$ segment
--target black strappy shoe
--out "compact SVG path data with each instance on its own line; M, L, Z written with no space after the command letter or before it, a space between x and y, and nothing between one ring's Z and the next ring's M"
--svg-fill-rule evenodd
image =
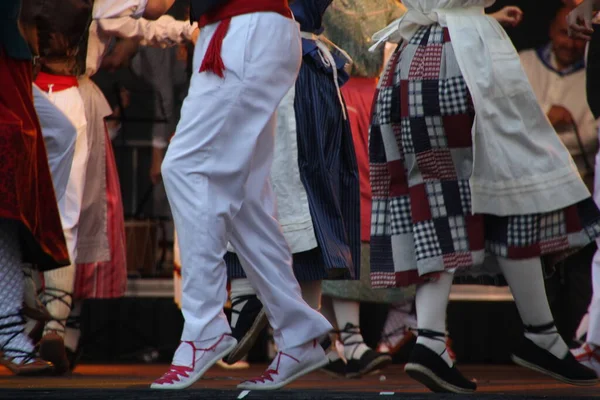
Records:
M329 373L338 376L344 375L347 378L359 378L363 376L379 370L392 363L392 358L388 355L378 353L370 348L359 358L354 358L354 353L358 348L359 345L364 343L364 341L350 341L354 335L360 335L360 327L347 322L343 330L336 332L345 346L355 346L354 350L351 355L347 359L345 363L343 359L335 360L326 365L323 369ZM342 334L350 334L344 342L342 339Z
M585 386L595 385L598 381L595 371L579 363L569 350L561 360L548 351L540 347L524 336L523 337L520 344L516 351L511 355L512 361L519 365L547 375L558 380L572 385ZM556 334L556 340L562 340L555 327L554 321L548 324L537 326L525 326L525 332L537 334Z
M409 361L405 367L405 372L412 378L418 381L434 392L439 393L452 393L465 394L474 392L477 387L475 382L469 380L462 375L454 364L451 368L441 356L447 351L447 345L446 336L444 333L421 329L416 330L418 335L432 339L441 341L445 344L444 351L440 354L421 344L417 343L412 350Z
M239 361L249 352L261 333L268 323L268 320L262 304L256 295L247 295L232 299L232 313L239 314L235 326L230 327L232 328L232 336L239 342L236 346L225 359L225 363L233 364ZM235 306L245 301L247 301L240 311L235 310Z
M0 364L5 366L14 374L20 376L31 376L49 374L53 369L53 365L39 358L35 352L28 352L23 350L10 347L10 343L19 335L24 333L24 327L25 321L21 313L3 316L0 316L0 323L4 320L17 317L20 321L0 324L0 332L4 335L10 335L9 339L0 348ZM22 359L18 364L16 359Z
M55 322L59 324L59 328L49 329L49 332L43 335L39 342L39 352L41 357L45 360L51 362L54 366L56 374L61 375L70 372L70 366L63 338L65 334L66 320L58 320L53 318L50 322ZM54 288L46 287L44 292L45 296L51 298L43 303L46 306L53 301L59 301L71 308L71 303L64 299L73 295L63 290Z

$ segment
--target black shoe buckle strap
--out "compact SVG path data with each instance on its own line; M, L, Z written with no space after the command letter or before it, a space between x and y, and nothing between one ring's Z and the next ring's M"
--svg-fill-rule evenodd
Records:
M525 332L529 333L538 334L553 334L557 333L557 332L554 321L552 321L546 324L534 326L532 325L525 325L524 328Z
M416 332L418 336L420 336L435 340L446 342L446 333L427 329L409 329L412 331Z
M447 342L447 334L443 332L435 331L427 329L412 329L411 327L410 331L416 332L417 336L421 336L430 339L438 341L444 343L444 350L438 355L441 356L448 351Z

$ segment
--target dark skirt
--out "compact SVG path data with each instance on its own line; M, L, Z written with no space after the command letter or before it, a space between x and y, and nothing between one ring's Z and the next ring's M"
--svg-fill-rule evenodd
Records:
M527 259L563 252L586 245L600 235L600 213L591 197L566 208L542 214L501 216L472 214L469 180L472 172L473 152L471 132L475 114L470 95L455 58L448 31L438 25L420 28L408 44L396 52L389 62L377 92L370 139L371 181L373 193L371 252L371 278L374 287L397 287L418 283L446 270L466 269L484 262L485 254L512 259Z
M317 249L294 255L294 269L298 280L336 279L360 279L360 199L358 170L349 121L344 119L341 105L332 76L319 68L311 57L305 57L296 83L295 108L298 144L298 157L300 176L308 196L309 206L318 245ZM225 258L228 268L228 278L239 278L244 277L239 261L234 254L228 253Z

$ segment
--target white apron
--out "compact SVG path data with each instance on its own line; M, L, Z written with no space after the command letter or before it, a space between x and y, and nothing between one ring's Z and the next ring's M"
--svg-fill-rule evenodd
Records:
M409 40L420 27L438 23L449 30L456 58L473 100L476 115L472 130L473 142L473 173L470 181L472 201L472 212L502 216L544 213L567 207L591 196L580 177L569 153L552 127L539 105L521 65L517 52L501 26L492 18L484 15L484 7L494 4L494 0L404 0L404 4L409 9L405 15L374 36L376 46L387 41L398 42L402 39Z

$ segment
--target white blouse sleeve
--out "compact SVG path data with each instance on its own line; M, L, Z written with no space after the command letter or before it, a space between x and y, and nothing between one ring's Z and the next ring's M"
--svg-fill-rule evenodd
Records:
M149 0L95 0L93 10L93 18L97 19L114 18L128 16L138 18L142 16L146 8L147 2Z
M197 23L190 24L190 21L179 21L168 15L164 15L155 21L150 21L142 18L136 19L129 17L125 17L110 19L103 19L98 22L100 31L106 35L124 38L136 38L142 40L142 45L157 47L165 47L175 45L187 41L191 41L192 34L197 27Z

